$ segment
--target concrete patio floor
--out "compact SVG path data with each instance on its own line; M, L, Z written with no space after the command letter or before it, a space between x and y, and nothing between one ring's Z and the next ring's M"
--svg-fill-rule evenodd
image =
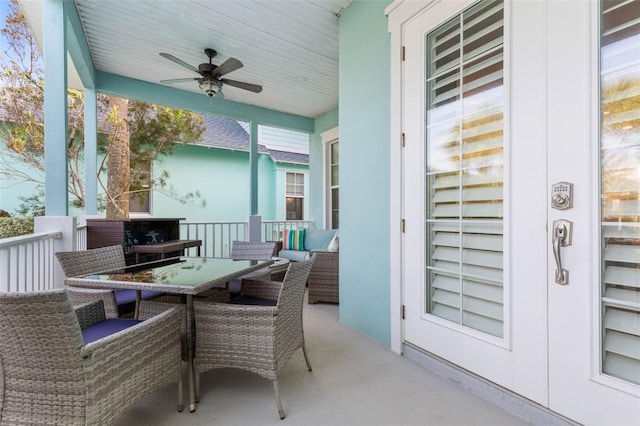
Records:
M406 357L399 356L388 349L342 325L339 321L337 305L324 304L308 305L305 300L304 311L306 341L313 368L312 372L307 371L301 349L293 355L279 379L281 396L286 415L284 420L279 419L271 382L251 373L228 369L211 371L201 376L201 396L196 413L177 412L175 385L165 388L145 398L121 418L118 425L148 425L343 425L490 425L571 424L547 412L501 392L479 390L443 373L448 368L432 370L424 367ZM185 398L189 397L185 380Z

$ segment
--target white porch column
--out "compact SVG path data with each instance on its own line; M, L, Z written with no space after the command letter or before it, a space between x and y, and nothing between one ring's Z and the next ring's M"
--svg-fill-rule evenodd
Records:
M95 89L85 88L84 135L85 187L85 215L97 215L97 98Z
M62 231L62 238L54 241L54 253L60 251L72 251L76 250L76 218L67 216L43 216L34 218L34 233L50 231ZM64 288L64 274L58 262L54 259L54 286L57 288Z
M43 58L45 73L44 97L45 137L45 206L46 214L54 216L63 216L68 214L67 126L67 63L65 3L61 0L44 0L43 5Z

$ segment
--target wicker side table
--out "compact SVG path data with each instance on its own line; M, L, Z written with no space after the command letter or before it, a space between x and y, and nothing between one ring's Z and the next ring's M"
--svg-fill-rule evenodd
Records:
M308 280L308 304L314 304L318 302L339 303L339 252L317 251L313 251L309 254L318 254L310 273Z

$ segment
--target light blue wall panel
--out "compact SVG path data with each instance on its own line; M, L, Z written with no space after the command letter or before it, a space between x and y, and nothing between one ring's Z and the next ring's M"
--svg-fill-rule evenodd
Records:
M10 182L4 179L0 181L0 209L4 210L13 216L17 215L16 210L22 202L18 197L23 196L28 197L37 193L37 184L30 182ZM17 163L12 164L20 170L27 170L26 168ZM0 145L1 149L5 149L4 147Z
M199 207L199 201L194 205L181 203L172 198L157 191L153 192L153 199L152 215L158 217L184 217L189 220L206 221L244 221L249 214L249 156L247 152L232 151L196 146L179 146L174 149L174 154L169 157L165 157L161 165L154 165L154 176L160 167L165 168L170 173L170 182L180 196L190 192L199 191L206 202L206 208Z
M197 146L176 146L173 155L164 158L161 163L154 165L154 176L163 168L170 173L169 183L176 189L178 195L184 195L188 192L199 191L207 206L201 208L199 200L192 204L183 204L168 195L155 191L152 197L152 215L158 217L183 217L191 221L245 221L250 213L249 152L235 151ZM307 171L307 166L291 165L276 165L268 155L259 154L258 159L258 213L265 220L284 220L284 208L280 213L277 206L280 199L284 205L284 192L279 194L277 190L281 185L284 191L284 183L277 185L283 170Z
M367 1L355 0L340 18L339 62L340 186L340 318L343 323L385 345L390 346L389 216L390 167L389 162L390 116L390 42L384 10L390 1Z

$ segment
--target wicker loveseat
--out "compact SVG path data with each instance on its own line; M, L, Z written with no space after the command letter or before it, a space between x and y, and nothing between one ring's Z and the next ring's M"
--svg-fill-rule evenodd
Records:
M329 246L336 243L338 236L338 229L330 229L326 230L322 229L304 229L304 246L297 249L288 249L282 246L281 245L277 257L285 258L294 261L303 261L309 259L311 251L337 251L337 246L335 248Z
M283 249L279 250L278 256L294 261L302 261L307 259L313 254L317 254L317 256L308 278L308 303L313 304L318 302L339 303L339 270L338 229L322 230L310 229L306 229L304 239L304 250L293 250ZM282 241L277 243L281 245Z

